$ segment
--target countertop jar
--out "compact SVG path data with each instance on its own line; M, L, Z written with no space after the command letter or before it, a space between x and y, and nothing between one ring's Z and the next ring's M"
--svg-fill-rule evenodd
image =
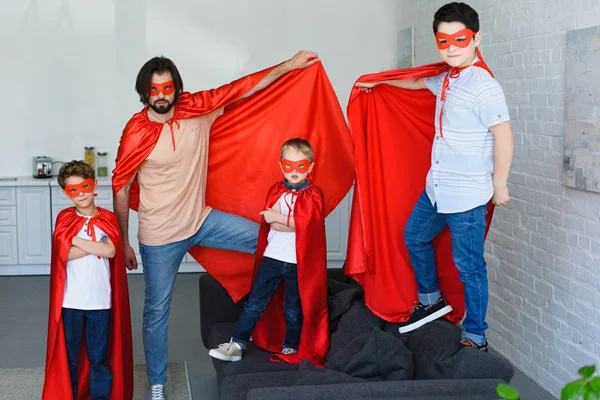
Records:
M108 175L107 156L107 152L98 152L97 155L96 159L97 167L97 176L100 178L109 176Z
M95 169L95 155L94 148L95 147L92 146L88 147L84 147L85 151L84 154L84 162L91 166L91 167Z

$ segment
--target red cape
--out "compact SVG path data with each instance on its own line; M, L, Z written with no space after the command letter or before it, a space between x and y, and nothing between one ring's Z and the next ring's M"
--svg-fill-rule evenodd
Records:
M53 239L50 284L50 296L45 377L42 396L42 400L72 400L71 382L61 313L66 275L66 262L72 239L81 230L86 219L77 215L74 206L58 213ZM116 216L110 211L97 206L98 218L94 221L100 229L105 232L116 247L116 256L110 260L112 296L111 325L108 360L108 364L112 374L111 400L130 400L133 396L133 367L132 338L128 289L122 244ZM89 399L89 368L84 335L78 362L79 382L78 399Z
M278 165L280 148L285 140L295 137L305 138L310 141L315 150L316 167L313 179L326 193L325 205L326 213L331 212L347 193L354 180L351 137L338 101L321 62L305 69L293 71L283 76L263 90L246 99L239 100L227 107L223 116L219 117L211 129L206 198L208 205L225 212L233 213L258 222L263 203L262 196L256 193L266 193L274 181L279 180L282 174ZM153 149L163 125L148 121L145 109L130 120L123 133L113 174L113 191L118 193ZM236 252L194 247L189 252L205 269L223 285L236 303L249 292L252 279L253 256ZM235 101L257 84L271 69L267 69L213 90L191 94L185 92L175 106L175 118L183 119L205 114ZM137 209L139 192L135 183L131 193L130 207Z
M388 321L403 322L409 318L410 308L417 299L417 287L414 273L405 244L403 231L412 209L425 187L435 129L434 123L436 98L429 90L407 90L383 84L377 86L368 94L355 86L351 94L347 112L355 149L356 181L350 224L346 272L364 287L366 304L375 314ZM458 324L465 313L463 286L453 261L449 231L447 227L434 241L438 276L442 292L454 310L447 318ZM449 69L446 63L437 63L414 68L383 72L360 77L356 82L371 82L435 76ZM486 234L492 219L493 205L489 202ZM480 61L474 65L491 71Z
M307 359L319 366L324 365L329 346L329 334L327 292L327 258L325 224L325 199L322 190L313 184L305 189L297 192L298 196L294 208L294 217L296 233L296 248L298 281L303 317L300 347L297 354L291 355L275 354L271 356L271 361L280 361L299 364L302 359ZM257 347L275 353L281 353L286 327L283 315L284 284L282 283L266 308L253 333L253 341ZM259 233L253 277L256 277L267 243L267 237L271 226L263 220ZM274 185L269 191L265 207L272 207L287 190L281 182Z

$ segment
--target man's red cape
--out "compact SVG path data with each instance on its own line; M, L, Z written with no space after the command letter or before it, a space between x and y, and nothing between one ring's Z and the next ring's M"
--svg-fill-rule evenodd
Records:
M51 263L49 315L45 376L42 396L42 400L73 400L65 338L61 312L66 278L66 266L67 256L73 239L84 225L86 218L76 215L75 206L61 211L58 215L53 240ZM112 374L111 400L130 400L133 396L133 359L129 296L122 243L116 216L110 211L97 206L98 214L93 223L106 233L116 248L116 255L110 261L112 299L111 324L108 353L108 365ZM84 335L79 356L78 367L79 378L78 399L89 399L89 366Z
M434 123L436 98L429 90L407 90L383 84L375 87L368 93L355 86L350 97L347 112L355 149L356 181L351 215L346 267L345 273L359 282L364 289L367 306L377 315L387 321L404 322L409 318L411 306L417 299L417 287L414 273L405 244L403 231L415 203L425 188L426 176L431 164L431 152L435 129ZM463 285L453 260L450 233L447 227L434 241L438 276L442 293L454 309L448 318L458 324L465 313ZM449 69L446 63L437 63L414 68L390 71L362 76L356 82L374 82L435 76ZM489 202L486 235L491 222L493 205ZM491 72L481 60L474 64Z
M209 206L225 212L233 213L258 222L263 204L262 196L256 193L266 193L274 181L280 180L281 171L278 165L280 148L287 139L298 137L307 139L314 147L316 167L313 174L314 182L326 192L325 207L327 214L332 211L348 192L354 180L352 153L352 140L339 103L323 67L320 62L306 69L293 71L283 76L263 90L245 99L238 100L268 74L271 68L245 77L216 89L191 94L184 92L175 106L175 119L184 119L203 115L229 104L223 116L218 118L211 129L206 199ZM131 119L123 132L113 173L113 193L118 192L130 179L155 146L164 124L148 121L146 108ZM189 252L206 270L222 284L236 303L249 292L252 279L253 255L206 248L195 246ZM136 211L139 201L139 186L135 182L130 193L130 207Z
M329 334L327 292L327 257L325 227L325 198L320 188L310 184L306 189L298 191L294 207L294 217L296 237L296 248L298 283L303 315L303 320L300 346L297 353L292 355L275 354L271 356L271 360L299 364L304 358L319 366L324 365L329 346ZM283 303L285 290L283 281L266 308L253 333L253 341L257 347L275 353L281 353L286 327L283 312ZM268 243L267 239L270 227L263 219L259 233L254 271L255 278ZM283 193L289 192L281 182L273 185L268 194L265 207L273 207Z

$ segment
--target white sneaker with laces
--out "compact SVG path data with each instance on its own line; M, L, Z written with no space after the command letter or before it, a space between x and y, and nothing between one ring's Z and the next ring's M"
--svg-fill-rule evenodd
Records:
M242 349L240 345L232 340L229 342L220 344L218 348L209 350L209 356L224 361L240 361L242 358Z
M156 384L158 385L152 385L148 388L146 396L146 400L165 400L164 387L164 385Z
M298 352L297 350L292 348L286 347L284 347L281 352L281 354L288 355L294 354Z

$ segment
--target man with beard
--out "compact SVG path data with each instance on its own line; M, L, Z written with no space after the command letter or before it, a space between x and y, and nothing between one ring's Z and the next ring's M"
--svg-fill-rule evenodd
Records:
M139 225L138 236L145 278L145 303L143 315L143 340L149 385L147 399L164 399L167 363L167 332L171 298L176 275L185 253L195 245L252 254L256 249L259 225L245 218L213 209L206 204L206 192L209 138L212 124L223 112L225 106L264 89L283 75L293 70L305 68L319 61L318 56L311 51L300 51L295 56L273 68L258 72L216 89L194 93L184 92L181 77L174 63L166 57L154 57L140 69L136 83L136 90L146 107L131 118L123 132L113 175L114 209L119 220L127 269L138 269L135 253L129 242L128 231L129 208L138 209ZM246 172L253 170L252 160L248 160Z

